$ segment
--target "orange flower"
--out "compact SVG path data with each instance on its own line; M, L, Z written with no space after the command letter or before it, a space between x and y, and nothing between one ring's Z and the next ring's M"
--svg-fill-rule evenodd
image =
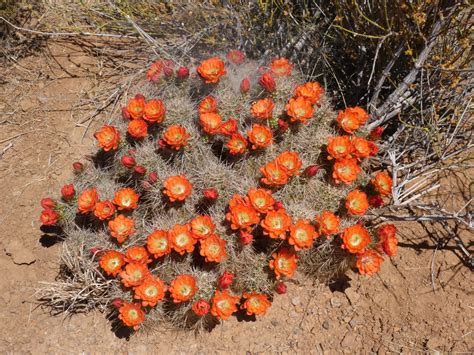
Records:
M257 211L253 207L246 205L236 205L238 206L231 207L229 211L226 215L226 219L231 223L231 228L234 230L240 229L245 230L251 230L252 225L258 224L260 220Z
M117 275L125 264L125 260L123 254L116 251L110 250L103 254L99 260L99 264L104 271L105 271L107 275L112 276L117 276Z
M396 227L392 224L386 224L379 227L377 231L377 234L380 241L383 249L385 253L390 257L396 255L398 247L398 241L396 235Z
M384 196L389 195L391 194L392 190L392 180L389 175L384 172L378 172L375 177L371 180L371 182L375 189L379 194Z
M279 252L273 253L272 256L273 260L270 261L269 264L270 269L274 270L277 279L280 279L282 275L290 278L292 277L297 267L297 257L294 251L286 248L282 248Z
M303 97L300 96L295 98L291 98L286 105L286 112L292 122L301 121L299 122L305 123L309 119L313 117L314 109L310 101L307 100Z
M285 185L288 181L288 176L284 170L274 161L272 161L260 169L264 177L260 180L265 184L270 186L274 186Z
M171 283L169 290L174 303L179 303L191 300L195 294L198 290L196 283L196 279L191 275L178 275Z
M40 216L40 221L41 221L43 225L55 225L58 221L60 219L60 215L56 212L54 210L48 209L44 209L46 210L43 210Z
M163 135L164 141L173 149L178 150L187 145L187 141L190 135L183 126L179 125L170 125L166 130Z
M142 301L142 306L146 307L147 306L154 307L159 301L163 300L167 288L163 281L157 278L150 276L144 280L142 284L135 288L134 293L134 298Z
M126 265L124 270L120 272L121 282L126 287L136 287L143 283L147 277L148 278L151 274L146 264L135 262L131 262Z
M297 86L295 90L295 96L298 97L302 97L307 100L311 102L311 104L315 104L319 101L321 97L324 92L324 90L320 85L318 82L308 82L304 84Z
M247 293L243 293L243 297L245 300L243 304L241 305L241 309L245 309L247 315L265 315L266 311L271 305L271 303L266 295L254 292Z
M197 241L192 234L190 225L188 224L180 225L182 224L175 224L168 233L168 239L170 243L172 248L181 255L183 255L187 252L189 253L193 252L195 245Z
M118 243L123 243L134 231L134 223L133 219L126 217L122 215L118 215L116 218L108 222L109 231L112 236L117 239Z
M334 137L329 137L328 140L327 151L329 155L328 159L341 159L350 158L352 152L354 148L349 137L347 136L338 136Z
M356 254L363 252L366 247L370 244L370 237L368 231L364 227L359 224L354 225L346 228L343 232L341 236L343 240L342 248L346 250L351 253Z
M372 142L373 141L368 141L368 143L370 150L370 156L376 156L379 150L379 148L376 143Z
M223 320L227 320L232 314L238 310L237 305L240 299L238 296L232 296L227 289L223 291L216 291L213 297L212 301L211 314L219 319Z
M90 188L92 189L87 189L82 192L78 197L77 201L79 213L84 214L91 212L94 210L95 206L98 201L98 196L96 188Z
M361 171L360 167L357 165L357 161L354 159L341 159L343 160L336 161L334 165L333 170L332 176L337 184L343 182L346 184L350 184L357 179L358 175Z
M247 141L242 135L238 134L233 134L230 139L226 144L226 146L229 150L230 154L235 155L241 154L245 153L248 144Z
M246 196L242 196L238 194L234 194L230 200L228 204L230 209L240 205L243 205L251 207L252 205L250 202L249 198Z
M163 70L163 64L161 61L157 61L153 63L152 63L146 75L148 81L156 82L159 78Z
M214 233L215 229L215 225L210 217L206 215L207 216L198 216L194 218L191 222L191 227L192 233L194 237L195 238L199 240L208 238L210 236Z
M131 303L124 303L119 310L119 319L122 320L123 324L129 327L131 327L135 330L139 330L139 325L143 322L145 318L145 314L140 305Z
M121 210L129 209L133 209L137 208L137 204L139 197L137 193L131 188L122 188L115 193L114 199L113 201L115 205L117 205L118 209Z
M236 119L232 118L231 118L221 124L219 133L220 133L228 137L232 137L238 130L238 124Z
M251 204L258 212L262 213L266 213L272 210L275 200L273 199L271 191L266 189L260 188L253 188L248 191L248 196Z
M94 211L94 215L101 220L105 220L108 219L114 215L115 211L115 207L111 201L100 201L95 204Z
M214 84L219 82L220 77L226 73L224 63L219 57L214 57L209 59L202 61L200 65L197 69L197 71L202 78L207 84L212 83Z
M364 215L369 207L367 196L365 193L357 189L356 189L349 192L346 199L345 206L349 214L356 215Z
M217 111L217 103L216 99L212 96L206 96L200 103L198 108L200 114L209 113L216 113Z
M284 209L280 209L276 211L269 211L265 217L261 222L261 226L263 227L263 233L271 238L275 239L279 238L284 240L286 237L286 233L289 229L291 225L291 218Z
M380 266L383 261L383 257L380 254L373 250L368 250L361 254L357 258L356 265L360 273L370 276L376 273L380 270Z
M357 130L360 126L360 124L358 120L358 116L357 116L346 109L347 110L341 111L339 111L337 118L338 125L346 132L348 133L352 133Z
M272 61L271 65L270 63L270 68L273 73L278 76L290 76L292 71L293 65L289 63L289 61L285 58L280 58Z
M352 145L354 149L354 155L359 159L366 158L370 156L372 152L372 148L371 144L376 145L371 142L370 142L363 138L353 136L351 140Z
M357 106L355 107L350 107L346 109L347 112L355 116L357 116L356 117L358 121L361 126L365 124L367 121L369 117L368 113L362 108Z
M290 227L290 236L288 240L290 245L293 245L296 251L303 249L309 249L313 244L314 239L319 236L314 228L309 222L305 220L300 219Z
M168 234L166 231L160 230L156 230L150 234L147 238L147 248L148 252L152 254L156 258L169 254L171 250L171 245L169 241Z
M128 125L128 132L133 138L138 139L146 137L148 133L147 130L148 127L145 121L141 119L137 119L130 121Z
M217 262L217 263L221 262L223 258L227 257L226 248L226 241L222 239L216 235L212 235L207 238L200 241L200 255L205 257L205 262Z
M144 246L135 246L128 248L125 255L125 259L127 263L136 262L144 264L147 264L151 262L151 260L147 251Z
M145 101L143 97L142 96L138 96L131 99L129 101L126 109L132 119L141 119L144 113L145 109Z
M264 148L272 144L273 136L271 131L269 127L257 124L253 124L251 130L247 132L249 140L252 144L252 149Z
M165 117L166 109L163 102L161 100L153 99L149 101L145 104L143 119L151 123L155 122L158 123L164 122L163 121Z
M99 131L97 131L94 135L98 142L100 147L105 151L108 151L117 149L120 141L120 133L115 127L106 125L102 127Z
M208 112L210 113L202 113L200 116L199 121L201 126L206 133L213 135L219 133L222 122L222 118L218 113L212 112Z
M252 105L251 108L251 112L253 116L253 117L264 120L267 120L272 118L273 109L274 107L274 103L272 99L270 98L266 98L255 101Z
M231 50L227 53L226 57L229 61L230 62L237 65L243 63L246 57L244 53L238 50L234 49L232 50Z
M319 232L324 235L328 236L332 234L338 233L339 229L340 219L333 213L329 211L324 211L321 215L316 217L316 221L318 225Z
M279 167L289 176L298 175L298 172L302 165L302 162L297 152L284 151L283 153L282 153L276 158L276 162Z
M209 313L210 307L209 303L206 301L202 299L197 300L192 306L192 309L193 311L196 315L201 317Z
M171 202L180 201L184 201L188 197L189 197L192 191L192 184L187 180L185 176L181 175L176 176L172 176L167 178L163 183L164 187L164 194L168 196Z

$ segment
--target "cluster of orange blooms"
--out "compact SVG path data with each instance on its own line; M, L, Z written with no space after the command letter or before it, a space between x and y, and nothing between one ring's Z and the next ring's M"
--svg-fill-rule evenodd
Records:
M147 236L146 244L124 248L124 243L136 232L133 211L138 208L140 197L135 189L128 187L119 189L112 200L100 200L96 187L88 188L76 195L73 184L62 187L63 201L77 204L77 212L82 215L90 215L103 222L109 233L123 251L97 249L92 253L99 256L99 267L110 277L118 277L123 287L132 292L135 303L118 300L115 304L124 325L137 329L144 320L147 311L161 302L169 301L175 304L189 302L195 315L201 317L209 314L222 320L227 319L241 307L249 315L264 315L271 303L268 295L250 291L239 296L233 295L229 289L235 275L225 271L217 282L212 298L207 300L199 297L199 279L190 274L177 275L168 285L150 271L149 265L172 253L183 255L199 250L199 254L206 263L220 263L227 258L226 240L216 234L216 223L208 215L198 215L186 224L176 224L168 230L155 230ZM340 230L341 217L330 211L324 211L312 220L294 219L289 215L281 201L275 200L272 189L281 188L301 173L303 162L298 153L286 150L262 167L260 181L266 188L258 187L250 189L245 196L235 194L229 202L225 218L232 230L238 233L238 239L242 245L249 245L258 237L280 240L282 245L271 255L268 265L277 280L292 277L297 269L298 253L311 248L319 237L330 239L340 235L343 249L357 258L355 264L361 274L370 275L378 271L385 255L392 256L397 252L396 227L390 224L382 225L373 240L361 222ZM238 123L234 117L224 121L219 113L217 100L212 96L205 96L198 106L199 126L207 136L221 135L226 139L225 146L231 155L241 155L249 151L266 148L273 143L273 129L286 130L290 124L306 124L313 116L324 91L317 82L308 82L296 87L292 96L286 103L284 113L274 113L273 93L278 89L275 78L290 76L294 67L286 58L280 58L272 61L267 69L260 73L259 84L270 95L254 101L250 108L250 116L259 123L253 123L246 136L239 132ZM327 161L332 164L332 177L335 183L353 184L361 171L359 165L361 161L377 154L378 148L375 142L382 132L379 128L366 139L355 135L356 131L365 124L370 116L361 107L351 107L339 112L336 122L345 135L329 137L327 145ZM142 95L135 95L122 111L123 117L129 120L127 132L132 139L139 140L147 138L149 125L164 123L166 111L165 104L159 99L146 100ZM342 214L358 218L366 214L370 206L377 207L383 205L383 197L391 195L392 179L384 172L377 172L366 189L356 188L347 194ZM193 191L193 185L183 174L164 179L162 192L171 204L185 201ZM205 85L217 84L226 73L225 63L217 56L201 62L195 71ZM164 128L159 146L178 151L187 146L190 135L183 125L171 125ZM106 152L118 150L121 142L121 133L115 126L105 125L94 134L100 148ZM40 201L44 209L39 219L45 225L54 225L61 220L61 207L50 198ZM163 77L175 77L174 64L170 61L156 61L147 72L148 81L157 82ZM242 52L234 50L226 56L231 65L240 65L246 58ZM180 81L189 78L189 68L179 67L175 75ZM249 91L250 81L244 77L240 87L243 96ZM128 167L135 166L134 158L122 157L122 164ZM206 192L214 199L218 198L217 190L211 189Z

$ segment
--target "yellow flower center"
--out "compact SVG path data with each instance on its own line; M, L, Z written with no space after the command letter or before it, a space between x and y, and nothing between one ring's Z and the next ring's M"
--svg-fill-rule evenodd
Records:
M130 309L128 312L128 318L132 319L133 320L138 318L138 312L134 309Z
M211 244L210 246L209 244L208 250L210 254L214 255L218 255L220 252L220 245L218 244Z
M306 231L305 230L300 228L301 229L297 229L295 233L295 239L302 241L308 239L308 235Z
M362 238L361 238L360 234L353 234L350 238L350 243L354 246L358 246L362 242Z
M181 284L179 291L182 296L186 296L190 295L190 294L192 290L191 286L187 284L183 284L182 286Z
M158 291L156 287L154 286L150 286L146 288L145 293L148 297L153 297L157 295L158 293Z
M189 240L189 236L187 234L183 233L182 233L178 235L177 235L176 239L176 243L181 247L186 245L187 244Z
M175 194L181 194L185 192L185 186L181 184L175 184L172 188L172 192Z

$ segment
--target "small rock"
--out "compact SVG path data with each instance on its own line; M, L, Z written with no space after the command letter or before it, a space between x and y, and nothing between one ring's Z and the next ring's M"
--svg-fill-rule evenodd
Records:
M440 350L442 346L442 341L440 338L432 337L431 339L430 337L426 343L426 346L428 350L437 351L435 350Z
M331 305L333 308L337 308L341 306L341 302L338 298L334 297L330 300Z
M38 95L37 98L37 99L40 103L44 105L44 104L48 103L49 99L47 96L42 95Z
M350 320L349 325L353 328L357 327L356 326L364 324L364 320L362 318L358 319L359 318L352 318L354 319Z
M18 265L30 265L36 261L34 254L27 248L22 245L18 240L12 240L5 248L6 254L11 257L14 263Z
M345 294L349 301L351 305L355 305L360 298L360 295L352 288L348 288L345 290Z
M325 320L327 321L325 321L322 323L322 327L327 330L330 328L330 324L329 321Z
M19 105L20 105L21 109L25 112L27 112L34 108L36 105L36 103L31 99L27 99L29 98L22 100Z
M344 338L341 342L341 346L345 348L353 348L354 344L356 341L356 337L353 333L349 332L344 336Z
M271 319L271 324L275 327L277 327L279 325L278 321L277 321L273 319L272 321Z
M294 311L291 311L289 314L290 318L296 318L298 317L298 313Z
M300 297L294 297L291 301L292 305L295 306L299 305L301 302Z
M304 310L303 307L299 306L295 306L295 311L298 313L303 313Z

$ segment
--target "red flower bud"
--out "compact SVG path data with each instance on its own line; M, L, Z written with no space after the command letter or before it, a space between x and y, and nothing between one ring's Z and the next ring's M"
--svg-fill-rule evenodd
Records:
M124 303L122 299L118 298L116 298L112 301L112 305L117 308L120 308L123 304Z
M122 117L127 120L130 120L131 118L130 114L127 108L125 107L123 108L122 109Z
M240 90L242 94L243 94L247 93L250 89L250 80L248 78L244 78L241 82L240 86Z
M237 132L238 129L237 122L235 119L231 118L230 119L223 123L220 128L220 133L226 136L230 137Z
M280 201L275 201L274 205L273 206L275 210L284 209L284 206L282 202Z
M261 74L263 74L267 72L267 68L263 66L260 66L258 69L258 73Z
M275 287L275 291L279 294L285 294L287 290L287 286L282 282L278 282Z
M151 172L148 177L148 181L150 184L154 184L156 183L158 179L158 176L157 172Z
M267 91L270 92L270 93L275 91L276 89L276 83L270 73L266 73L262 75L259 80L259 84Z
M41 206L45 209L54 209L56 207L56 203L53 199L49 198L43 198L40 202Z
M384 202L381 196L376 195L378 196L372 196L369 198L369 202L370 206L371 206L375 208L380 208L384 206Z
M74 172L78 173L83 171L84 167L82 163L78 162L74 162L73 164L73 168Z
M209 303L206 301L202 299L199 299L198 301L193 304L192 309L196 315L201 316L201 317L209 313L210 307Z
M141 185L144 190L146 190L150 189L152 185L148 182L150 181L142 181Z
M121 161L122 165L128 168L133 168L136 164L136 162L134 158L130 156L123 156L121 159Z
M170 77L173 76L174 72L174 63L170 60L166 60L164 61L163 62L163 72L166 77Z
M242 64L245 59L245 55L243 52L234 49L229 51L226 57L229 61L230 62L234 64Z
M67 184L69 185L64 185L61 190L62 197L66 200L70 200L71 199L75 196L75 192L74 185L72 184Z
M134 149L129 149L128 152L129 155L134 156L136 154L136 150Z
M189 76L189 69L186 67L181 66L177 71L177 78L181 80L184 80L188 78Z
M220 289L226 289L232 285L235 275L233 273L226 271L219 277L218 281L218 285Z
M312 177L316 175L319 170L319 166L315 165L311 165L307 167L306 167L303 173L304 175L308 177Z
M157 143L157 145L161 148L166 148L167 146L166 141L162 139L159 139Z
M289 128L289 124L285 121L281 119L278 119L278 126L280 131L284 132Z
M102 252L102 249L98 247L93 247L89 249L90 253L94 255L98 253Z
M138 165L136 166L135 167L134 172L138 174L142 175L146 174L146 170L147 171L145 167Z
M203 194L206 199L212 200L216 200L219 196L219 195L218 191L214 188L208 188L203 191Z
M46 209L44 210L43 210L40 216L40 220L43 225L54 225L58 222L60 215L51 209Z
M144 95L140 94L136 94L134 98L138 100L145 100L145 99Z
M239 239L240 243L244 245L248 245L251 244L254 238L252 234L244 231L240 231Z
M369 137L370 140L375 141L380 139L384 130L384 127L380 126L376 127L370 132Z

